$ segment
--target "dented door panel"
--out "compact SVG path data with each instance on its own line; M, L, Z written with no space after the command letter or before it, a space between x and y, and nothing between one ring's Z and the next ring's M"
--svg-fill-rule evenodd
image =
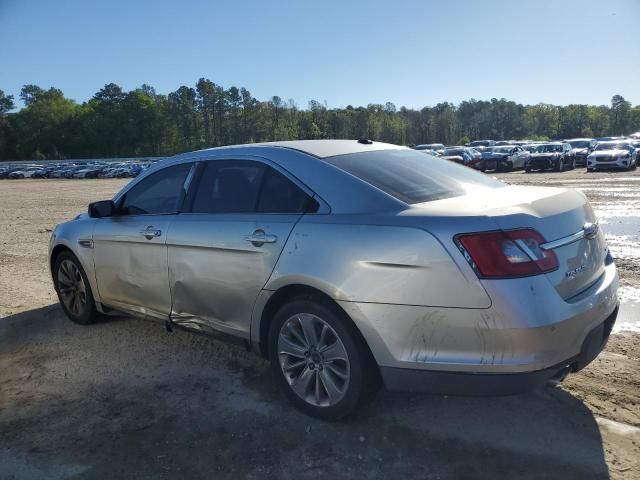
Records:
M140 314L163 319L169 316L171 305L171 299L168 278L166 237L171 221L176 215L139 215L137 216L121 216L99 219L96 223L93 236L95 275L101 301L104 305Z
M301 215L292 214L180 214L172 225L168 238L168 256L169 276L173 301L171 317L175 323L203 330L214 329L248 338L252 310L256 299L272 272L290 232ZM250 241L263 235L268 238L269 242Z

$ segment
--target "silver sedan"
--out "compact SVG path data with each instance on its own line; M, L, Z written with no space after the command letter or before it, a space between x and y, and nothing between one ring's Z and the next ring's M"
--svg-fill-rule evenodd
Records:
M50 268L62 307L71 320L85 325L104 315L126 313L161 320L168 329L179 327L241 338L256 352L270 359L277 379L293 403L307 413L325 418L341 418L354 410L381 378L388 389L473 394L506 394L538 388L583 368L601 352L617 315L618 274L591 207L583 194L570 189L510 186L471 169L403 147L364 140L313 140L216 148L181 155L156 163L111 199L91 204L88 212L54 229L50 244Z

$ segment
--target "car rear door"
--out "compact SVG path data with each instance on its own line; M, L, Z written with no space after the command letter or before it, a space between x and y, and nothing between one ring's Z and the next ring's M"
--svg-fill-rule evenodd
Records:
M175 323L202 330L218 330L244 337L249 337L250 321L255 300L271 274L293 227L313 201L308 191L273 165L259 160L212 160L202 163L188 197L188 211L178 215L171 227L168 238L168 262L172 301L171 318Z
M168 230L184 199L193 164L185 163L162 169L144 178L124 194L117 202L117 214L112 217L97 219L93 239L95 274L101 303L114 308L162 319L168 318L171 306L171 300L168 276L166 239Z

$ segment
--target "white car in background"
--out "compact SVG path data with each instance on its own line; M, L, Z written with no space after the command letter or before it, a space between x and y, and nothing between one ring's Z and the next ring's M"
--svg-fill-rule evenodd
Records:
M7 177L11 179L16 179L31 178L36 173L42 171L42 167L36 166L31 167L27 167L23 169L12 172Z
M597 169L612 168L629 169L629 170L637 168L637 151L631 143L627 141L612 141L608 142L602 142L597 144L593 152L588 155L587 160L587 171L593 171Z

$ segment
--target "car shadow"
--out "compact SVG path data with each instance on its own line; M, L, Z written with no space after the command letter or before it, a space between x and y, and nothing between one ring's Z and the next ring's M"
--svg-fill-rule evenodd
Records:
M50 306L0 318L0 477L19 478L282 478L352 477L472 479L481 478L609 478L600 430L591 411L578 399L560 388L549 388L527 394L502 397L466 397L378 392L353 416L340 422L318 421L294 410L276 387L268 363L237 346L187 332L166 333L161 324L150 321L119 317L88 326L75 325L66 319L58 306Z

